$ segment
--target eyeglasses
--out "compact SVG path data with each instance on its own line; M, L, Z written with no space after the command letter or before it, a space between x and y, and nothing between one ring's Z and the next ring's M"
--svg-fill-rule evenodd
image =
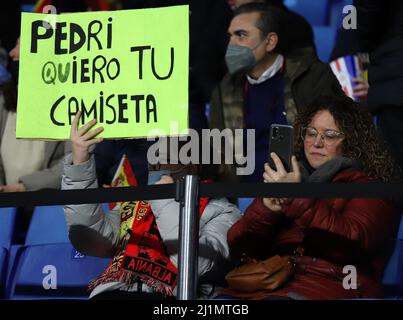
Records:
M320 135L321 139L327 146L331 146L333 145L343 137L344 137L344 134L340 132L333 130L327 130L321 133L318 132L315 128L311 127L306 127L302 129L301 136L303 140L310 143L314 143L317 139L317 136Z

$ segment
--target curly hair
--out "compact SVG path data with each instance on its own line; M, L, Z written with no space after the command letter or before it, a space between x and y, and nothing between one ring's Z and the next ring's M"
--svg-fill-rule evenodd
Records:
M362 164L363 168L370 176L385 182L395 181L400 178L400 170L398 170L388 148L375 127L371 115L357 103L347 97L331 97L325 96L319 98L312 102L308 108L300 112L295 123L295 154L298 159L302 159L305 157L304 150L304 143L301 134L302 128L308 126L315 114L321 111L327 111L332 115L339 130L345 134L345 138L342 142L342 148L343 156L359 161Z

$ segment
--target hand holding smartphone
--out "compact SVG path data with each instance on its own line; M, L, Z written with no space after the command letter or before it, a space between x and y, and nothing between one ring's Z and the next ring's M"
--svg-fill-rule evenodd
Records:
M278 182L297 183L301 181L301 175L296 158L293 159L294 147L294 130L292 126L286 125L273 124L271 127L270 134L268 164L271 169L265 166L265 171L263 175L264 182L273 183ZM263 198L263 204L273 212L283 212L283 205L287 199L283 198ZM271 153L275 153L278 157L274 156L274 157L279 166L276 166L271 156ZM284 168L281 167L280 160ZM284 169L288 173L284 174Z
M272 124L271 126L269 143L269 147L268 164L273 170L277 171L275 164L273 160L270 155L273 152L277 154L283 164L284 167L287 172L292 172L292 166L291 159L294 152L294 130L292 126L288 125Z

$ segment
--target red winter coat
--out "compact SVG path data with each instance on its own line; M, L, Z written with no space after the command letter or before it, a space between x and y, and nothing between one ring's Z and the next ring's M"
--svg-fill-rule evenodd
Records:
M242 298L262 299L275 296L302 299L346 299L366 297L381 298L383 294L381 281L384 267L390 254L391 240L397 230L398 214L389 201L378 199L293 199L281 214L273 212L263 205L262 199L258 198L250 205L245 214L228 232L228 240L232 255L239 258L242 254L259 259L265 259L275 254L284 255L292 254L295 248L300 245L305 249L304 257L297 258L297 266L295 276L283 287L272 292L263 292L251 294L239 293L227 288L220 295L230 295ZM371 181L365 172L354 171L344 172L336 175L332 182L366 182ZM348 275L342 272L345 265L354 265L357 271L357 290L343 288L343 278Z

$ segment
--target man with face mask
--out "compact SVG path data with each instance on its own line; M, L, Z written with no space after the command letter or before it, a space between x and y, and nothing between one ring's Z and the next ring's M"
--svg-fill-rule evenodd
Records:
M344 95L337 80L328 66L318 60L313 48L299 48L298 51L285 52L284 48L291 48L292 44L285 45L284 31L293 25L285 25L286 17L286 11L280 7L268 6L262 3L248 3L237 8L234 12L234 16L228 29L230 39L226 54L226 61L229 72L214 92L211 101L210 128L255 129L255 168L262 168L268 157L269 132L271 123L293 124L298 111L304 108L314 99L321 94L334 95ZM234 168L230 166L223 169L221 173L223 180L234 180ZM256 170L251 176L244 176L243 181L258 182L262 180L260 170ZM311 50L313 54L294 54L306 50ZM235 144L241 145L243 141L235 141ZM244 140L243 147L247 146Z

